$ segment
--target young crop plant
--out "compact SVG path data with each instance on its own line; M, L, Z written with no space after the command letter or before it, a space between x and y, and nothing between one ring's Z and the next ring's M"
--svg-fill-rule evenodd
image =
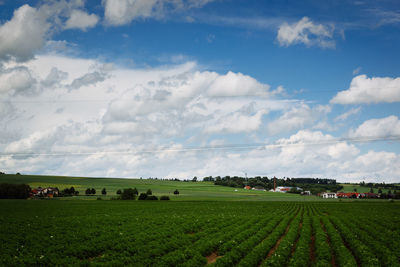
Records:
M325 231L324 230L321 220L319 216L315 216L313 217L312 218L312 226L314 231L315 239L315 266L327 266L331 263L333 256L332 257L332 252L330 248L328 237Z
M370 267L379 265L379 261L374 254L370 249L364 242L360 241L360 236L356 235L352 230L347 227L338 219L333 217L331 220L340 232L344 239L349 245L356 257L361 262L362 266L370 266ZM341 218L344 220L346 218Z
M357 263L351 252L347 249L340 235L335 228L326 217L322 217L322 221L325 227L332 245L337 263L341 266L351 267L352 266L357 266Z
M286 264L291 255L290 255L295 242L299 234L298 229L302 219L302 217L299 213L293 220L288 227L286 231L287 231L285 235L280 238L282 238L276 249L275 252L270 255L270 257L265 260L260 266L286 266Z
M254 249L249 249L249 253L239 262L238 266L254 266L258 264L267 257L268 253L273 247L284 233L288 226L291 221L295 215L291 215L293 216L288 216L283 219L270 235L264 239L257 245L252 248Z
M300 236L298 240L293 254L290 260L288 265L292 267L298 267L307 266L309 265L310 251L310 243L312 232L311 221L311 217L307 214L305 215L304 215L301 229Z

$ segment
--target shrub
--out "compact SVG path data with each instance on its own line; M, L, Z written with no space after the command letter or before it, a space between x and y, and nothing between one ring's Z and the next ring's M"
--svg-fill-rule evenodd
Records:
M103 194L101 195L106 195L107 194L106 189L107 188L103 188L101 193Z
M148 189L146 193L148 195L152 195L152 193L151 189Z
M146 200L147 198L147 194L146 193L142 193L140 194L138 199L141 200Z
M179 195L179 192L177 188L174 192L175 195Z
M25 199L29 197L31 190L30 186L25 184L13 184L3 183L1 184L0 185L0 199Z
M116 193L116 194L120 195L122 192L121 188L120 190L119 188Z
M145 200L158 200L158 197L153 195L149 195L151 196L147 196Z
M124 189L122 193L121 194L121 199L124 200L135 200L136 196L133 189L131 188L127 188L129 189Z
M161 195L160 200L170 200L169 196L162 196Z
M101 197L97 197L97 200L102 200L102 198Z

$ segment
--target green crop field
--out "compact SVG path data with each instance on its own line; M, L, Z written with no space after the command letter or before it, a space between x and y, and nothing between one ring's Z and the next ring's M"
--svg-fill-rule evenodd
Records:
M162 266L204 266L208 264L215 266L400 266L400 202L290 202L198 201L156 201L103 201L1 200L0 216L0 266Z
M0 200L0 266L175 266L388 266L400 266L400 202L387 200L323 199L317 197L249 190L214 185L209 182L192 182L137 179L119 179L17 175L0 175L0 183L25 183L33 187L57 187L61 189L73 186L81 192L93 187L98 192L96 196L79 196L48 199L14 200ZM140 193L150 188L155 196L168 195L172 201L133 201L111 200L118 189L137 187ZM108 192L106 197L99 193L104 186ZM177 197L172 192L177 189L181 192ZM96 200L100 195L103 200Z

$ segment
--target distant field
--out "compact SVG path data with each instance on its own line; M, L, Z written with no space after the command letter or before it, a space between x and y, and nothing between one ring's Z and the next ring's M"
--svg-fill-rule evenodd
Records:
M357 189L357 192L361 193L370 192L370 188L368 187L358 185L350 184L341 184L344 188L344 189L340 191L347 192L354 192L354 189ZM382 189L383 194L388 192L388 189ZM378 189L373 187L374 193L378 193Z
M0 200L0 213L8 216L0 216L0 266L204 266L208 264L227 267L234 266L399 266L400 254L400 202L307 202L188 201L184 202L170 201L92 201Z
M40 186L45 187L50 186L57 187L61 190L68 187L74 186L75 189L79 191L81 196L77 197L69 197L61 198L66 200L81 199L97 199L93 196L85 196L84 193L87 188L95 188L98 196L101 196L101 192L102 188L106 188L107 192L105 199L115 196L118 189L131 188L135 187L141 192L146 192L149 188L156 196L166 195L170 196L171 200L203 200L250 201L313 201L321 199L314 196L309 196L305 197L295 194L288 194L249 190L241 188L234 188L222 186L217 186L210 182L192 182L140 179L97 178L75 177L51 176L19 175L0 175L0 182L17 183L24 183L29 184L32 188ZM177 197L173 193L177 188L180 193Z

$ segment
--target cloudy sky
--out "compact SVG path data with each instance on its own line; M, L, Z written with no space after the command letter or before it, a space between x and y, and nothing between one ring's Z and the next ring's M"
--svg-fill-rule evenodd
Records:
M186 178L222 175L335 178L340 181L369 181L400 182L400 1L283 1L213 0L138 0L68 1L0 0L0 170L7 173L46 174L106 177L169 177Z

